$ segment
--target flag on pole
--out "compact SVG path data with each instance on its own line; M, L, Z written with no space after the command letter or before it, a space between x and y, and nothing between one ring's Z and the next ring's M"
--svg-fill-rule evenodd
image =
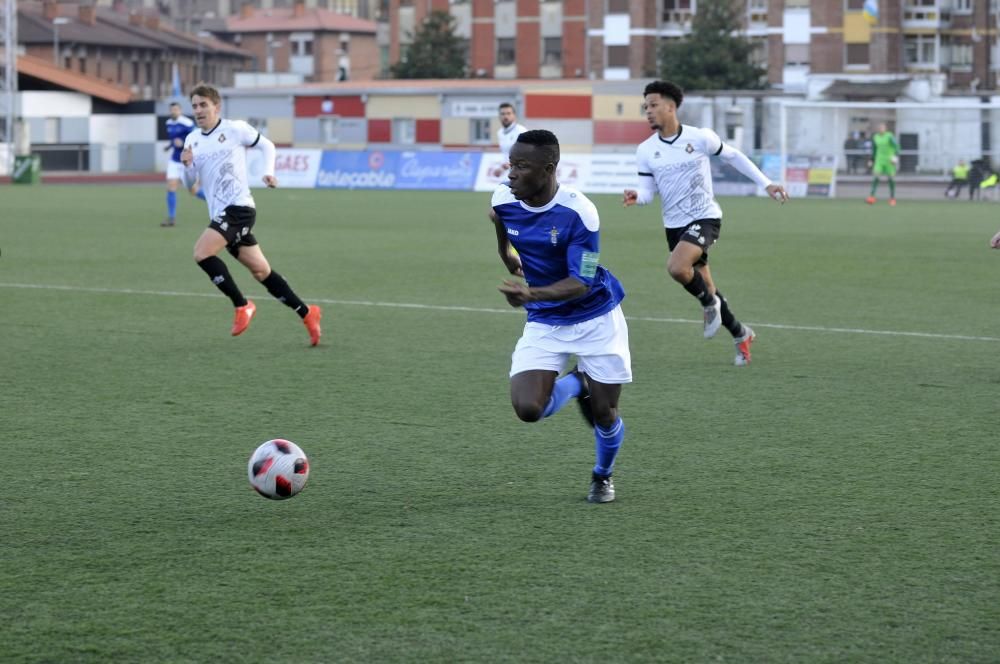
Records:
M183 94L181 86L181 82L178 65L175 61L172 66L172 96L179 99L183 97Z
M865 18L869 23L875 25L878 21L879 17L878 0L865 0L863 7L863 14Z

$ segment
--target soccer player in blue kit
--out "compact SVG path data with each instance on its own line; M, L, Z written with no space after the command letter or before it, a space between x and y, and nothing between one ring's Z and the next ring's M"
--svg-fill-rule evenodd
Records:
M174 102L169 105L170 116L165 122L168 141L165 151L170 152L166 170L167 190L166 198L167 208L167 217L160 225L166 227L173 227L176 222L177 192L183 176L184 167L180 157L186 136L196 129L195 124L190 118L182 115L180 103ZM205 200L205 195L196 184L189 189L193 195Z
M499 288L511 306L527 310L527 322L513 352L510 373L511 402L517 416L524 422L536 422L557 412L574 397L595 434L596 458L587 500L600 504L616 498L612 475L615 459L624 438L624 425L617 409L622 386L632 380L627 324L620 306L625 291L612 273L599 264L599 217L595 206L580 192L557 182L556 169L560 155L557 137L546 129L522 132L510 151L509 181L498 186L493 196L491 217L496 228L499 256L509 272L526 280L505 280ZM576 355L579 365L560 377L571 355Z

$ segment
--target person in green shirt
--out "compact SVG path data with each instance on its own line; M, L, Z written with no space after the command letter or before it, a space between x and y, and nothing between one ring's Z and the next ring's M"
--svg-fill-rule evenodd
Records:
M873 178L870 194L866 201L870 206L876 202L875 194L882 174L887 177L890 195L889 204L894 207L896 203L895 194L895 177L898 160L899 146L894 135L889 131L885 122L878 125L878 131L872 136L872 156L869 164L872 168Z
M965 161L960 159L957 165L952 168L952 179L944 193L945 198L957 198L961 193L962 187L968 184L969 168Z

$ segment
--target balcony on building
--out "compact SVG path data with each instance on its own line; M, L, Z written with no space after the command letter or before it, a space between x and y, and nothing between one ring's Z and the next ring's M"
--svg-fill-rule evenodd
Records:
M903 29L941 29L950 27L952 11L956 0L904 0L902 14L902 23Z
M768 0L748 0L747 5L747 27L749 32L760 32L765 34L768 26Z

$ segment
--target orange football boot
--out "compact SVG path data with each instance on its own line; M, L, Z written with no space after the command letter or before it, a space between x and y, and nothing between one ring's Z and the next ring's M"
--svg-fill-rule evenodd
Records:
M874 196L870 196L865 199L866 204L873 205L876 201L876 200Z
M237 307L235 311L233 324L231 332L232 336L238 336L246 330L256 312L256 307L252 300L247 300L247 304L241 307Z
M321 330L320 321L322 316L322 312L320 307L316 305L309 305L309 309L306 315L302 320L309 334L310 338L311 346L318 346L321 335Z

